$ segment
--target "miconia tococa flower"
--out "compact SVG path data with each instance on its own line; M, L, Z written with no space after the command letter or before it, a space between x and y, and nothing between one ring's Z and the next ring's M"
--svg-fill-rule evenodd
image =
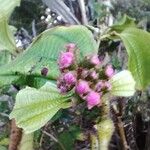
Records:
M62 85L59 87L61 93L66 93L68 91L67 87L66 87Z
M70 67L74 62L74 54L71 52L62 52L60 55L58 62L60 69L64 69Z
M64 78L65 83L69 85L74 85L76 81L76 77L74 73L72 72L68 72L66 73L65 73L63 78Z
M101 80L100 81L99 80L95 86L95 90L98 92L100 92L105 86L105 82Z
M97 78L98 80L98 75L96 71L94 70L92 71L91 71L90 75L92 79L96 80Z
M107 90L110 91L112 87L111 83L109 81L105 81L104 85Z
M88 77L89 73L89 70L85 69L82 69L81 75L82 76L80 77L86 79L84 78Z
M96 86L95 84L95 89L97 92L101 92L103 90L109 90L107 91L111 90L111 86L112 87L110 82L108 81L100 80L102 81L97 82Z
M86 98L88 109L94 108L93 107L98 105L101 104L100 93L98 93L94 91L90 91L87 95Z
M79 81L76 85L75 89L76 93L80 95L85 94L88 92L89 92L90 88L88 82L83 80L79 80Z
M90 62L91 64L95 65L99 65L100 63L100 59L99 61L98 55L93 55L92 57L91 55Z
M112 65L107 65L105 71L105 75L109 77L110 79L114 74L114 68L113 70Z

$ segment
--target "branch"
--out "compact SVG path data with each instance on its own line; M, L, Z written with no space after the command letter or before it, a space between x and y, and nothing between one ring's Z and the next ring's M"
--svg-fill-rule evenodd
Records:
M43 133L50 137L52 139L54 139L52 140L59 144L62 150L66 150L65 149L62 143L58 141L60 140L57 139L51 134L45 131L43 131Z
M78 2L80 7L82 18L82 23L85 25L89 24L88 23L87 16L86 15L86 11L85 4L84 0L78 0Z

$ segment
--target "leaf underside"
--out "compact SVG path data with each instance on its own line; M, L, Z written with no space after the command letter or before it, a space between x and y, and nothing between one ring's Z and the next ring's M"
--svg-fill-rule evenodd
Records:
M111 94L117 96L123 96L127 97L129 96L133 96L133 95L135 92L135 82L130 72L130 71L125 70L123 71L122 71L113 76L110 80L111 86L112 84Z
M52 82L47 82L44 86L39 89L38 89L27 87L19 92L16 97L16 102L13 110L10 115L10 119L15 118L17 126L24 129L25 133L30 133L40 128L46 124L61 108L65 108L70 107L70 102L67 101L71 98L71 94L65 95L60 94L55 84L51 83Z

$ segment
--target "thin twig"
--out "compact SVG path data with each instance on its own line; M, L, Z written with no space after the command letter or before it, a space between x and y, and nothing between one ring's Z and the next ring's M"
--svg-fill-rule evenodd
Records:
M122 122L121 117L117 117L118 121L118 126L119 132L123 146L123 150L128 150L129 147L128 146L125 135L124 127Z
M118 101L116 101L117 103L118 104L114 103L112 104L112 108L116 118L116 127L119 133L119 134L121 141L122 146L122 150L128 150L129 148L128 144L127 143L125 132L124 127L122 120L122 114L123 108L122 107L124 106L119 105Z
M33 37L36 37L37 35L35 24L35 20L33 20L32 23L32 31Z
M86 15L86 11L85 4L84 0L78 0L78 2L80 7L82 18L82 23L85 25L89 24L88 23L87 16Z
M62 149L62 150L66 150L65 149L62 143L51 134L45 131L43 131L43 133L50 137L52 139L57 143L59 144Z

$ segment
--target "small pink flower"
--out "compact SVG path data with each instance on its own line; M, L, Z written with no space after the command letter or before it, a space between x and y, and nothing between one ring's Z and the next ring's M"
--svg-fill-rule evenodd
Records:
M88 82L83 80L80 80L77 84L75 90L79 95L85 94L90 90Z
M73 64L74 60L74 54L71 52L62 52L58 60L58 62L60 69L62 69L67 68Z
M98 73L97 75L96 71L92 71L90 74L90 75L94 80L97 79L98 79Z
M95 89L98 93L99 92L105 87L105 82L104 81L100 81L96 84Z
M90 63L94 65L99 65L100 63L100 59L99 61L98 55L93 55L90 59Z
M66 93L68 91L67 87L66 87L62 85L62 86L59 87L61 93Z
M83 69L81 73L81 77L85 79L89 74L89 70L85 69Z
M104 83L105 87L108 91L111 90L112 87L110 82L107 81Z
M57 81L57 86L61 93L65 93L69 90L68 89L66 85L63 80L63 76L60 76Z
M76 47L77 46L73 43L70 43L66 45L67 51L68 52L74 52L74 51Z
M87 104L88 108L89 109L93 108L95 106L99 105L101 103L100 94L94 91L91 91L91 93L90 91L86 97Z
M72 72L68 72L64 74L64 79L66 83L66 84L70 85L74 85L76 81L76 78L74 73Z
M114 68L113 70L112 65L108 65L107 67L106 65L105 73L109 78L113 76L114 74Z

